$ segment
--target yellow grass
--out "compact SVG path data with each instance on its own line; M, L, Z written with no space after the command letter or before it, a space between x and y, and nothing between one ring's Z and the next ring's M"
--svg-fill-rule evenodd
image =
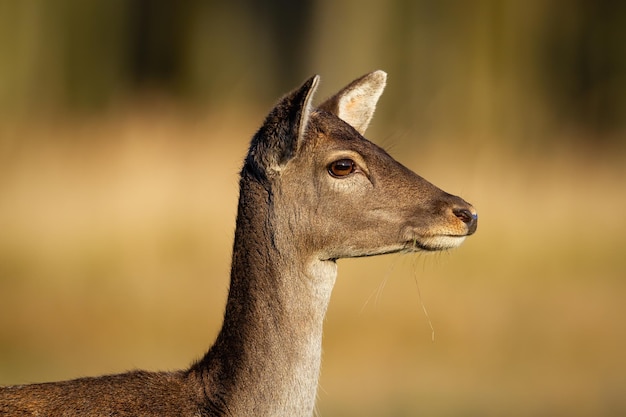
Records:
M396 154L401 161L447 191L464 196L478 208L481 217L477 234L452 253L342 260L326 324L323 365L318 407L322 416L537 416L616 416L626 414L626 302L626 215L624 155L568 150L518 154L491 143L469 149L441 138L438 145L418 152ZM237 198L237 175L248 141L263 116L259 111L248 117L230 115L185 117L176 112L155 109L118 114L90 121L4 126L0 143L0 384L16 384L126 371L133 368L170 369L183 367L204 353L219 329L228 283L229 261ZM435 331L435 342L420 302L424 303Z

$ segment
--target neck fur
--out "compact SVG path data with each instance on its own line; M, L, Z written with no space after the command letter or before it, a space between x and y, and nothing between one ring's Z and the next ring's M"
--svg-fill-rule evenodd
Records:
M224 414L265 416L312 416L320 368L323 321L337 273L335 262L316 259L314 254L305 255L296 242L290 241L274 221L271 205L266 202L273 196L258 183L242 178L231 274L231 282L223 326L214 345L207 354L196 366L209 386L205 390L213 407L218 410L228 404Z

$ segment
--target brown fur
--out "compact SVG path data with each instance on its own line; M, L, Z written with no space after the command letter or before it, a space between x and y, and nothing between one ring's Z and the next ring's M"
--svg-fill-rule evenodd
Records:
M239 202L232 261L231 282L222 329L214 344L203 358L186 370L169 373L135 372L60 382L0 388L0 416L88 417L93 416L310 416L313 412L321 355L322 324L336 275L336 259L405 251L438 250L456 246L476 229L476 211L460 198L447 194L401 165L380 148L362 137L385 85L386 75L378 71L359 78L315 109L310 105L319 77L312 77L301 87L283 98L271 112L253 139L241 173ZM336 160L354 160L355 170L342 178L329 174L329 166Z

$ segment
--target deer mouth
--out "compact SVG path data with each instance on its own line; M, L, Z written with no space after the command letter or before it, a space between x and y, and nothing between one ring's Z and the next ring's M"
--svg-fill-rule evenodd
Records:
M410 252L413 251L440 251L455 248L461 245L467 236L468 235L436 235L434 236L418 236L406 242L406 250Z

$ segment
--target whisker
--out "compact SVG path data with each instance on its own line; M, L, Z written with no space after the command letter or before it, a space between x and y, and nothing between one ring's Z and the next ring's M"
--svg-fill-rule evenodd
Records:
M428 325L431 331L431 340L434 344L435 340L435 330L431 319L425 304L421 291L417 275L416 268L417 267L416 260L417 257L412 257L413 265L413 276L417 291L419 303L428 323ZM425 266L423 263L422 267L424 270Z
M362 314L370 301L374 298L374 306L378 305L378 303L389 279L396 265L399 258L397 255L394 260L390 265L382 280L377 287L368 297L365 301L359 313Z

